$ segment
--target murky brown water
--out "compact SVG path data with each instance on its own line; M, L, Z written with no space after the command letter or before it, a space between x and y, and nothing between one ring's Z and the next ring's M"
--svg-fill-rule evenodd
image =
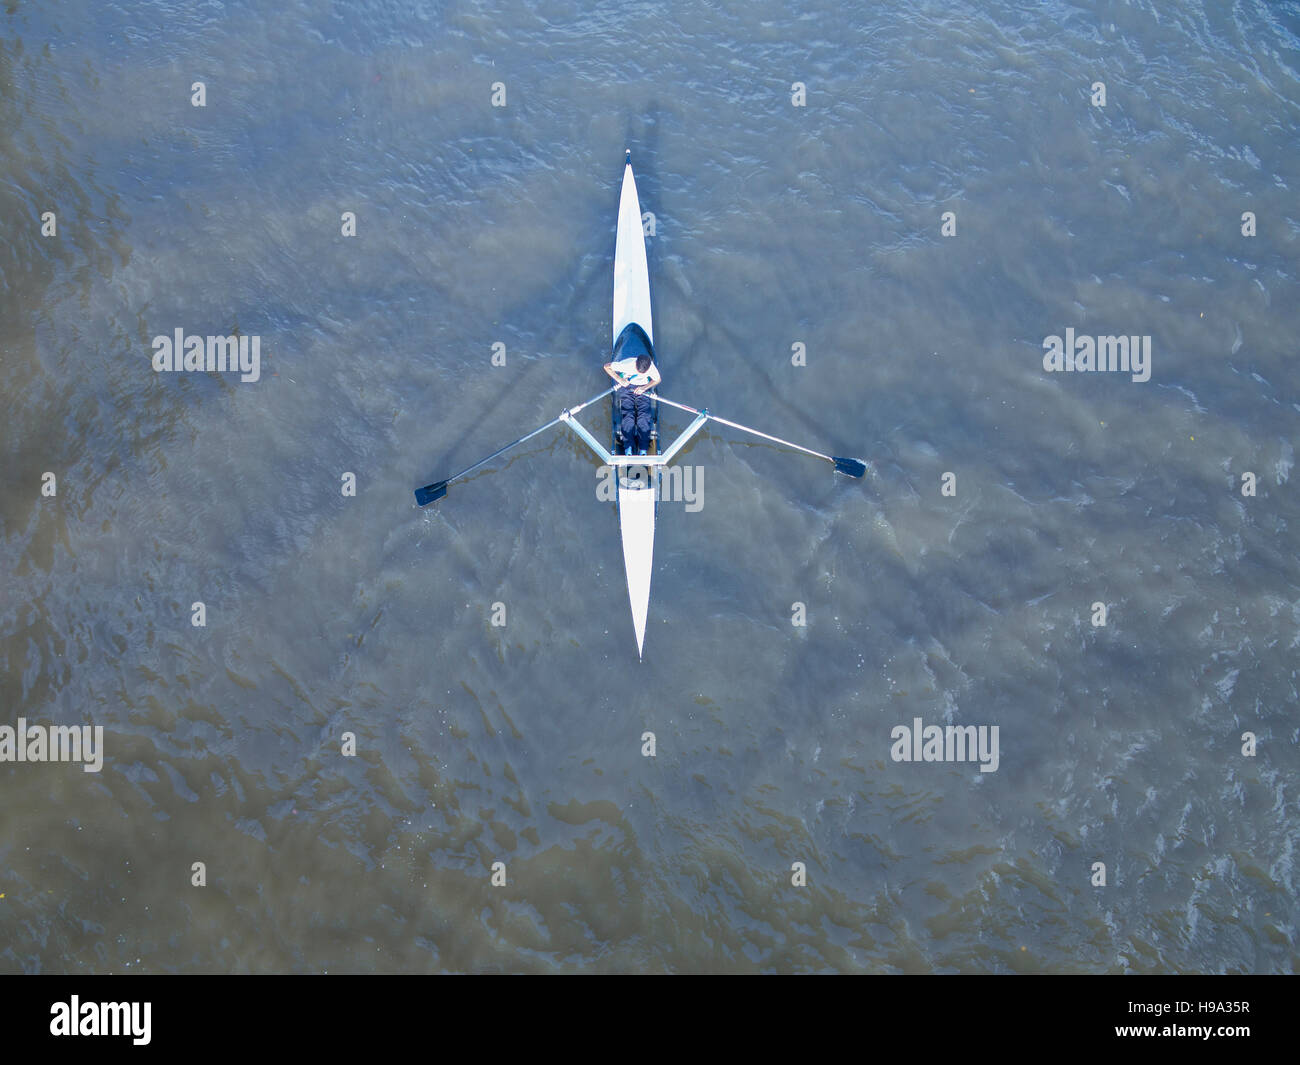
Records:
M269 5L83 4L9 4L0 18L0 425L6 458L0 498L0 723L102 725L105 765L0 763L0 970L14 972L527 971L1292 971L1296 965L1296 653L1300 632L1294 458L1300 15L1293 4L1021 5L640 5ZM664 394L820 449L874 460L865 482L723 430L706 432L682 457L704 471L702 509L661 503L645 662L637 664L613 508L596 500L596 464L572 435L545 436L420 512L410 490L467 464L596 391L608 328L615 213L625 145L657 228L649 251ZM1043 338L1065 331L1152 337L1152 379L1043 372ZM260 378L152 371L152 338L178 330L261 337ZM893 761L891 731L915 721L999 728L999 766Z

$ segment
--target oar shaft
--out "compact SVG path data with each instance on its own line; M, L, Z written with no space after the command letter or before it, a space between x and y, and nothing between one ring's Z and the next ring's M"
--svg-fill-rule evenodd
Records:
M571 416L613 391L612 387L607 389L576 407L570 408L560 416L531 432L506 445L467 468L445 479L445 483L450 483L470 473L514 447L527 441L561 422L565 416Z
M717 416L708 412L707 417L711 420L730 427L800 451L833 463L833 457L739 424ZM659 396L658 401L697 415L703 412L687 405L678 403Z
M525 442L557 424L560 419L558 418L506 445L467 468L445 479L447 483L457 480L484 465L514 447Z

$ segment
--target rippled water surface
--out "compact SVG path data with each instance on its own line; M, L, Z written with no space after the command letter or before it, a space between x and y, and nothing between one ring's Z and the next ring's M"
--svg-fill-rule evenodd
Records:
M21 3L0 13L0 575L0 723L102 725L105 766L0 763L0 970L14 972L604 971L1283 972L1296 968L1297 669L1300 611L1295 463L1300 215L1300 5L1276 2L952 3ZM597 498L596 462L573 435L552 430L421 511L411 489L463 467L598 390L607 349L615 215L625 146L655 225L649 253L663 394L825 451L872 460L865 480L712 425L681 456L703 474L701 508L661 502L645 661L637 663L614 506ZM261 379L152 371L152 338L176 331L261 337ZM1065 332L1151 336L1152 375L1044 373L1043 340ZM999 766L893 760L891 730L921 722L999 727Z

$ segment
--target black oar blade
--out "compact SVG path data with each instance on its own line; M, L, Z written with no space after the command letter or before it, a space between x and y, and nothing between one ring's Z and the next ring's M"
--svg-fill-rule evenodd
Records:
M415 491L415 497L418 505L423 507L446 495L448 481L441 481L420 488Z
M832 457L836 470L840 472L856 478L862 478L866 471L866 465L861 461L854 458Z

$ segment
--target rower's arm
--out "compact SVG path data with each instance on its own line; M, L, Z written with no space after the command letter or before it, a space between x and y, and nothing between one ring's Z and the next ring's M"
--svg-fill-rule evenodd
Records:
M652 364L650 371L650 379L646 384L635 390L638 395L642 395L654 388L663 380L656 367Z
M625 384L624 380L618 371L613 368L613 362L604 364L603 369L612 379L620 384Z

